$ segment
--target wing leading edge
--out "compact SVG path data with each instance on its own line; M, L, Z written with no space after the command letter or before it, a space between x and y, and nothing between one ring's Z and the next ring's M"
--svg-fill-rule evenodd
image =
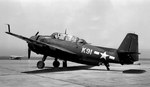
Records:
M61 51L67 52L68 53L75 54L75 53L64 48L53 45L42 42L34 40L31 39L20 35L15 34L10 32L10 28L8 32L4 32L6 33L13 36L23 40L27 42L27 43L31 43L37 45L46 46L52 48L57 49Z

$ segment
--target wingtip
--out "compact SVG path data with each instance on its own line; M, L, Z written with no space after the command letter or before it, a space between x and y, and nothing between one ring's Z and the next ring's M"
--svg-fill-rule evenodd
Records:
M10 24L6 24L8 27L8 32L5 33L10 33Z

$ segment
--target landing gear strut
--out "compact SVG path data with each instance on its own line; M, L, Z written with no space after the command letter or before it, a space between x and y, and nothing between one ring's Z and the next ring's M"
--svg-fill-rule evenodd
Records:
M47 56L45 54L42 59L42 60L37 62L37 68L42 69L46 66L45 65L44 61L46 60Z
M53 66L56 68L58 68L60 64L57 58L56 57L54 63L53 61Z
M104 59L101 60L103 61L98 64L101 65L102 65L103 62L109 72L110 68L108 67L110 67L109 62Z
M108 62L106 62L108 61L104 62L104 64L109 72L110 69L109 66L110 66Z
M67 61L65 60L63 60L63 67L67 67Z

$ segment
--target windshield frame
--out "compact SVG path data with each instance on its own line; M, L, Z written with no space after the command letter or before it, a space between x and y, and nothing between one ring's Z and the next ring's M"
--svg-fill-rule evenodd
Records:
M54 39L58 39L59 40L73 42L83 44L87 44L87 42L83 39L81 39L78 37L71 35L68 34L55 32L56 33L54 33L50 36Z

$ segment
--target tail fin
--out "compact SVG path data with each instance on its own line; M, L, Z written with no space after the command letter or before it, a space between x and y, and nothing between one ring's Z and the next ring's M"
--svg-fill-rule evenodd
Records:
M129 60L133 62L136 61L140 60L139 59L139 55L138 57L139 52L138 47L138 35L133 33L128 33L126 36L118 49L119 58L124 57L123 60L126 56L127 58L124 60Z

